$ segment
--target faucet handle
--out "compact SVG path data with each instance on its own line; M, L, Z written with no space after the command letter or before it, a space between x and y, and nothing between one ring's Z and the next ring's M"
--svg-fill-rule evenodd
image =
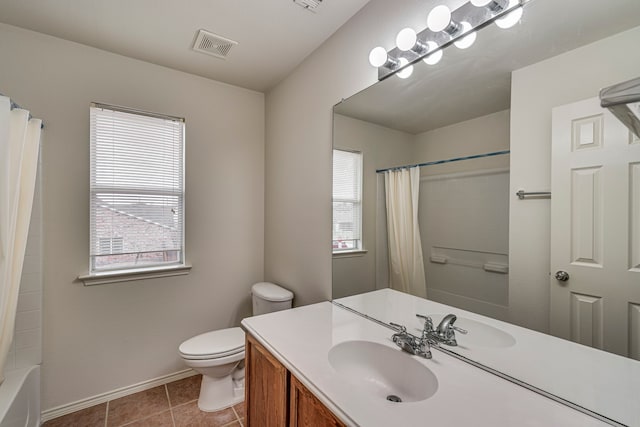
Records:
M401 333L406 333L407 330L405 326L391 322L388 324L395 330Z
M434 330L433 325L432 317L424 315L420 314L416 314L416 318L417 317L424 320L425 322L425 330L430 331Z
M456 326L451 325L451 328L460 333L465 335L469 332L467 330L460 328Z

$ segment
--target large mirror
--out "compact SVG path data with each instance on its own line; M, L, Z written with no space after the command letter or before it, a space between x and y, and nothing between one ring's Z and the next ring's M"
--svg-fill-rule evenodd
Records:
M504 352L473 353L457 348L464 356L626 425L640 425L640 402L634 408L606 405L601 402L615 399L612 389L579 394L583 383L568 385L556 377L527 374L527 365L559 361L558 366L576 365L578 356L585 359L581 375L585 384L597 384L596 376L614 375L620 386L618 393L635 395L635 403L640 401L640 275L640 140L597 103L599 89L640 76L640 0L532 0L525 5L521 23L506 31L491 25L481 30L473 47L464 50L449 46L438 65L416 64L410 78L390 77L345 100L334 108L334 153L346 155L340 167L361 178L362 188L347 190L337 212L334 196L333 297L349 306L349 296L390 288L416 296L598 349L579 355L568 346L564 355L546 355L547 359L523 355L520 366L504 362ZM410 222L399 215L416 218L418 233L402 237L394 224ZM383 322L398 321L390 311L351 307ZM395 183L404 179L419 182L418 190L408 195L394 189ZM604 174L607 159L626 172L617 181ZM398 175L399 168L418 165L416 177ZM622 143L623 156L605 151ZM518 197L517 192L545 193L554 192ZM395 265L404 262L405 271Z

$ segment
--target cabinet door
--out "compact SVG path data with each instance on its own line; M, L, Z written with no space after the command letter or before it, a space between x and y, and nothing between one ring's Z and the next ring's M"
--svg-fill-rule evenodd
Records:
M321 427L344 427L345 425L335 417L331 411L327 408L305 387L293 376L291 376L290 411L290 427L304 427L308 426Z
M251 427L282 427L287 426L288 370L279 362L261 345L251 336L247 333L246 352L245 390L246 412L246 426Z

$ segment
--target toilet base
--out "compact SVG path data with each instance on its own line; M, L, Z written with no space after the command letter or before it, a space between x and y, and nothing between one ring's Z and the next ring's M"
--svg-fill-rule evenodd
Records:
M198 404L199 409L205 412L214 412L220 410L225 409L243 401L244 399L244 378L235 381L230 374L222 378L216 378L203 375L202 379Z

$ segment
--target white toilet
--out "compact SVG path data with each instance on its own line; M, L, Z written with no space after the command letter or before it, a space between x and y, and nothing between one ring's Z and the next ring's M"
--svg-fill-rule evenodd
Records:
M179 352L186 365L203 375L198 403L198 407L203 411L211 412L226 408L241 402L244 398L244 369L245 345L245 334L239 326L205 333L186 340L179 347ZM252 285L252 291L253 315L259 315L291 308L293 296L292 292L272 283L263 282Z

